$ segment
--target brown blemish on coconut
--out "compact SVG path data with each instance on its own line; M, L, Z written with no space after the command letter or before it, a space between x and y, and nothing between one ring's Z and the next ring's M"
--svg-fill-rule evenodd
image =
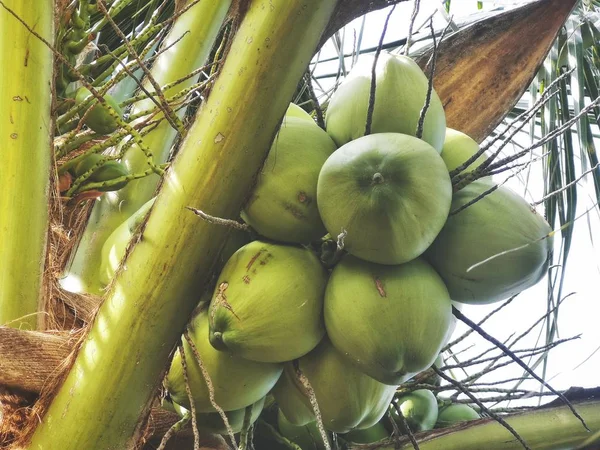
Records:
M242 279L245 284L250 284L251 278L249 276L245 275Z
M226 296L225 292L227 289L229 284L225 281L220 283L218 287L216 295L214 299L214 306L212 310L210 319L214 324L214 317L216 313L217 308L222 306L229 311L239 320L241 319L237 316L232 307L228 302L227 296Z
M262 249L254 255L250 260L246 267L246 271L249 272L252 266L265 250L263 249ZM261 262L262 265L265 265L263 264L265 263Z
M296 206L287 202L283 204L283 205L286 211L288 211L296 218L300 220L305 220L306 216L303 211Z
M375 276L374 278L375 286L380 296L384 298L388 296L387 295L382 282L379 278Z
M308 206L309 205L312 203L312 198L305 193L307 192L301 191L300 190L297 197L299 202Z

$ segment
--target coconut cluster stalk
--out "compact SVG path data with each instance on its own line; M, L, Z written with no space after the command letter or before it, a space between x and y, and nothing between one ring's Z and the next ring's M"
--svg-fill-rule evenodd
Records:
M594 442L598 435L587 431L582 425L579 419L573 415L567 406L561 406L550 408L538 409L505 417L506 422L517 431L530 448L538 450L556 450L570 448L596 448L597 442L589 447L585 446ZM493 450L520 450L524 447L500 424L492 419L477 421L464 426L457 426L454 433L448 429L449 433L427 439L421 439L419 443L420 450L478 450L483 448ZM582 415L590 429L595 431L600 429L600 404L598 400L576 403L577 411ZM379 447L386 450L396 448L403 450L412 450L413 445L409 443L401 447L389 446Z
M0 82L0 146L2 157L0 168L0 263L0 324L21 328L35 329L38 322L37 312L41 297L42 281L48 222L48 201L51 160L51 137L52 121L51 117L53 54L47 47L28 31L9 10L19 17L47 41L53 41L53 2L49 0L37 1L34 9L28 0L3 0L0 5L0 60L5 73Z
M127 186L121 190L103 195L95 205L66 275L61 283L68 291L101 294L103 287L98 278L102 246L110 234L122 223L132 215L155 194L160 178L156 173L143 178L129 182ZM163 45L166 50L158 56L152 66L151 75L158 85L163 86L181 79L205 63L215 42L233 0L203 0L198 2L185 12L176 20ZM163 113L159 111L151 120L163 120L144 137L144 142L150 149L156 164L164 163L168 157L172 146L177 136L177 131L164 117ZM143 172L147 167L147 158L137 145L133 145L131 149L125 154L123 160L131 173ZM166 99L196 83L197 75L164 90L163 94ZM156 105L150 98L136 103L132 109L131 114L148 110ZM149 92L154 92L154 87L146 79L144 85ZM187 108L180 108L175 114L181 119ZM137 124L149 118L145 116L138 119ZM183 7L195 1L189 0Z
M114 280L69 372L29 440L28 448L99 449L129 448L134 445L142 428L142 419L148 415L150 403L166 367L168 359L208 281L212 264L224 242L227 232L223 227L200 220L188 207L196 208L218 217L235 218L267 153L277 127L306 68L336 4L336 0L253 0L250 4L211 94L201 110L172 165L168 170L152 211L140 235Z

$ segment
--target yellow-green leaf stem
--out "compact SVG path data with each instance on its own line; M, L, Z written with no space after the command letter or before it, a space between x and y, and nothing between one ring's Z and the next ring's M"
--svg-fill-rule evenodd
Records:
M3 0L0 5L0 63L4 72L0 79L0 153L2 160L0 167L0 270L0 324L22 328L35 329L38 322L37 310L40 300L48 221L48 197L51 162L51 99L53 60L52 52L20 22L9 10L15 14L44 39L52 42L54 14L53 1L41 0L33 7L29 0Z
M541 450L559 450L576 448L600 431L600 402L596 400L591 402L575 403L575 407L593 432L587 432L578 418L574 416L567 406L563 406L544 409L538 409L505 417L506 421L510 424L532 449ZM456 431L429 440L419 439L419 449L424 450L520 450L524 447L500 424L492 419L471 422L466 426L457 426ZM413 445L409 443L401 447L402 450L412 450ZM386 449L398 448L393 446L381 447ZM597 448L594 446L585 448Z
M156 173L143 178L130 181L125 188L115 192L103 195L94 207L67 274L61 283L65 289L75 292L84 292L92 294L101 294L104 286L100 281L98 275L101 262L101 250L104 242L115 229L132 215L154 195L160 178ZM151 72L153 77L159 85L163 86L185 77L189 73L203 64L207 59L231 4L233 0L202 0L192 7L177 19L163 46L168 49L159 56L153 64ZM167 120L163 120L159 125L144 137L144 142L150 150L156 164L160 165L166 161L177 134ZM126 153L123 160L131 173L143 173L148 167L148 158L135 143ZM196 78L191 78L164 91L164 97L168 98L195 83ZM130 114L152 108L156 105L150 98L136 103ZM181 108L177 113L180 119L185 114L185 108ZM155 90L147 81L144 86L151 92ZM165 116L160 113L151 119L157 120ZM147 119L143 116L137 122Z
M139 418L149 411L149 404L166 366L169 355L191 314L208 279L211 266L228 233L223 227L200 220L187 206L195 207L215 216L227 218L236 217L269 148L277 127L306 68L336 4L336 0L253 0L237 33L221 72L209 97L189 132L173 164L167 172L163 184L142 234L127 257L123 269L118 272L69 373L32 436L28 449L124 449L131 445L140 431Z

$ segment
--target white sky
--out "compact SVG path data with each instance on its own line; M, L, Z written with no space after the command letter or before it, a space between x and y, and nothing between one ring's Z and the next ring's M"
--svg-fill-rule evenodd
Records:
M570 259L562 295L573 293L564 303L560 311L559 337L564 338L581 334L581 339L561 345L551 351L549 369L547 378L556 389L566 389L572 386L594 387L599 385L600 351L596 351L600 345L600 297L597 282L600 278L600 252L590 238L590 229L594 230L600 240L600 215L596 206L587 217L580 218L574 230ZM503 342L512 334L518 335L524 331L546 311L547 293L547 283L545 279L539 284L522 294L508 307L485 324L484 329ZM413 1L398 4L391 18L384 42L396 40L406 36L413 5ZM369 14L366 18L362 48L377 46L388 9ZM477 0L453 0L450 12L456 20L477 12ZM594 192L591 179L580 185L578 215L593 205ZM344 35L344 49L351 53L355 37L360 31L362 19L357 19L346 27ZM443 2L435 0L422 0L420 13L416 21L417 26L425 21ZM484 306L465 306L463 313L476 322L499 304ZM492 373L485 381L520 376L523 371L516 366ZM542 198L543 188L541 182L530 183L526 198L530 201ZM476 345L464 355L475 355L489 346L479 339L468 339L462 347ZM314 74L336 73L339 62L334 61L330 63L320 64ZM523 1L490 1L483 1L485 11L499 5L507 6L528 3ZM539 328L522 341L518 348L533 348L539 333ZM333 45L329 43L322 49L320 59L338 55ZM444 27L447 23L439 11L434 17L434 25L438 28ZM525 191L523 184L515 179L508 185L523 195ZM324 90L331 89L336 79L321 79ZM539 164L534 167L530 179L541 180ZM455 338L467 328L459 324L455 333ZM538 391L538 384L534 382L523 385ZM529 137L521 136L522 144L527 145ZM476 370L470 369L469 373L481 370L481 365ZM347 58L346 63L350 67L351 61ZM555 240L558 250L559 240ZM514 149L507 148L508 153ZM596 144L600 149L600 141Z

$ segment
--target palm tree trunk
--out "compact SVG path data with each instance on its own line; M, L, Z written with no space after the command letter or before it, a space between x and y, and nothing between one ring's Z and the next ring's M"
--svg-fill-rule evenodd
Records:
M236 217L268 150L277 126L289 103L299 79L306 68L336 4L336 0L253 0L250 5L216 83L169 171L147 222L113 283L69 372L30 439L29 448L59 448L63 450L87 448L102 449L127 448L136 442L171 352L208 281L213 260L223 244L227 230L200 220L186 207L191 206L216 216L228 218Z
M4 0L0 6L0 57L3 73L0 84L0 146L2 154L0 169L0 297L0 323L19 328L35 329L38 321L37 312L41 297L43 268L45 256L48 216L48 200L51 157L51 139L52 121L51 116L53 57L51 50L30 33L15 16L20 18L37 33L49 42L53 41L53 2L49 0L40 0L34 8L28 0Z

